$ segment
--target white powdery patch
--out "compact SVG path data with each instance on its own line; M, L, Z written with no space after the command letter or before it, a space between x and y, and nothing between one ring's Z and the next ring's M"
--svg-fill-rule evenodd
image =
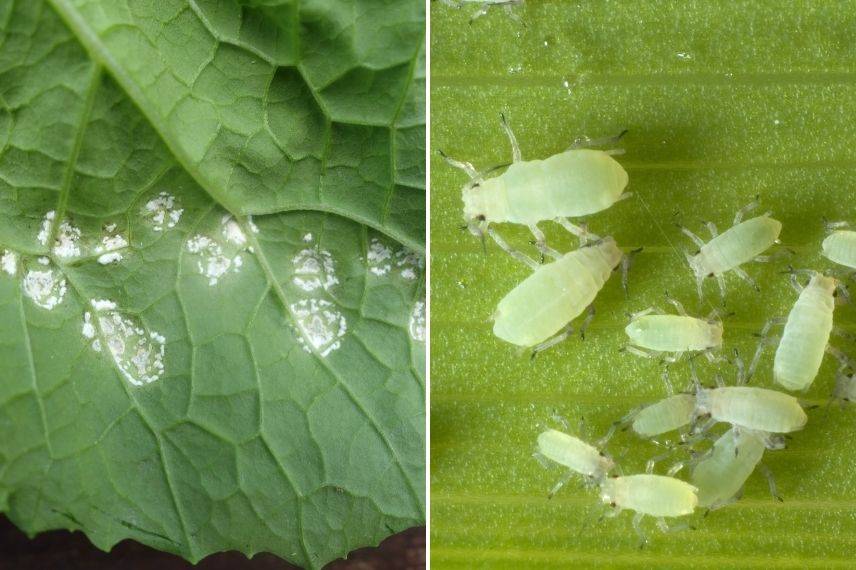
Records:
M391 259L393 255L392 250L376 238L372 238L368 250L366 258L369 267L369 271L378 276L383 276L390 272L392 268Z
M91 301L92 307L97 311L103 311L114 310L118 307L115 302L109 300L95 299Z
M230 243L240 246L246 245L247 241L246 235L236 220L231 215L227 214L221 218L222 233L223 237Z
M417 341L422 342L426 341L426 326L425 305L425 301L418 301L415 304L411 313L409 325L409 331L412 338Z
M42 221L39 233L38 232L37 238L38 242L42 245L46 245L50 235L53 221L56 215L55 211L52 210L47 212Z
M196 235L187 242L186 247L189 252L199 255L197 266L199 273L208 278L209 286L215 286L223 276L231 270L237 273L243 264L243 260L240 253L232 257L225 255L220 244L206 236Z
M62 302L67 291L67 284L65 278L51 269L41 270L34 270L30 269L25 275L23 281L23 290L25 295L29 298L38 306L50 311Z
M53 253L59 257L64 258L71 258L80 256L81 252L79 244L81 236L81 230L70 224L67 220L63 220L60 224L53 248Z
M425 258L421 253L405 248L395 252L395 266L399 268L401 277L407 280L415 280L424 272L425 262Z
M335 267L333 258L329 251L314 249L303 249L293 259L294 274L292 282L303 290L309 292L322 288L327 291L340 282L335 274Z
M98 262L103 265L117 262L123 260L123 254L119 251L125 248L129 245L127 240L121 235L108 235L103 237L100 245L95 248L95 252L101 254L98 258ZM110 232L115 231L116 227L114 223L104 228Z
M313 240L313 234L311 233L307 233L302 237L303 241L307 243L311 243Z
M305 299L291 305L291 309L297 320L297 324L302 335L298 337L301 344L307 352L317 351L321 356L325 357L341 347L341 338L347 333L347 323L345 317L338 311L333 303L322 299Z
M136 318L124 315L115 310L115 303L108 301L97 301L99 307L110 307L98 315L98 323L105 343L117 367L128 381L136 387L151 383L161 378L164 374L165 338L157 332L147 332ZM87 338L93 338L96 332L89 312L84 315L83 335ZM92 346L97 351L101 351L102 347L100 340L96 339ZM91 305L98 311L95 300Z
M5 273L11 276L15 276L17 272L18 256L15 252L8 250L4 250L3 254L0 258L0 268Z
M174 228L179 222L185 209L177 207L175 197L166 192L161 192L158 196L147 202L144 208L144 216L152 222L154 231L161 232L165 230Z

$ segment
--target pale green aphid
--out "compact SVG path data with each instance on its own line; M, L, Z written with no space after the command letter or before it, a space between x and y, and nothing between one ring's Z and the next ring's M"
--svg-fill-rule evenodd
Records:
M500 302L494 316L494 334L501 339L521 347L534 347L534 354L558 343L571 334L570 322L589 307L589 316L582 327L583 333L593 314L592 302L613 271L625 257L612 237L598 238L563 220L565 227L581 236L584 244L587 236L594 237L596 241L563 255L549 250L550 255L558 257L552 263L539 264L521 253L510 248L499 236L494 236L501 247L533 269L533 273L508 293Z
M613 460L593 446L576 437L554 429L548 429L537 436L537 442L536 459L545 459L558 464L568 469L568 473L558 482L550 492L551 496L557 492L568 480L575 473L583 476L588 484L599 484L615 466Z
M765 434L733 427L717 439L710 451L698 461L692 471L690 480L698 489L698 505L712 510L725 506L738 500L745 482L759 464L763 456L765 449L782 447L781 442L771 439ZM771 473L764 468L763 474L767 477L771 492L779 500Z
M652 438L670 431L676 430L691 423L693 419L696 406L696 400L695 395L682 393L671 396L653 404L647 406L638 411L631 414L632 421L631 426L634 432L645 438Z
M723 327L715 309L705 320L688 315L682 304L676 300L667 297L668 302L675 306L678 315L667 314L657 307L652 307L632 315L625 331L631 342L625 349L630 353L649 358L652 358L667 352L666 361L675 362L686 352L703 352L712 362L715 358L713 352L722 346Z
M822 253L824 257L834 262L852 269L856 269L856 231L841 229L849 227L849 222L835 222L826 225L832 232L822 241Z
M623 193L628 183L628 174L611 155L622 152L617 150L605 151L583 148L617 141L619 137L577 142L568 150L543 160L524 161L513 133L501 115L503 126L511 142L513 161L503 174L485 179L494 169L479 174L470 163L458 161L443 155L447 163L466 172L472 179L463 187L464 216L467 226L474 235L482 237L492 223L513 223L527 225L534 236L538 246L545 254L545 236L537 226L539 222L563 218L589 215L606 209L616 202L631 195ZM488 232L496 240L497 234Z
M758 203L757 199L741 209L736 213L732 227L719 235L715 225L711 222L706 223L712 239L706 243L688 229L681 226L681 231L690 238L701 249L693 255L685 254L696 278L699 297L703 297L702 285L705 278L714 277L717 281L722 298L726 297L724 275L731 270L742 279L750 283L756 290L760 290L757 284L740 266L750 261L765 262L772 260L772 256L762 256L763 252L776 243L782 228L782 223L770 217L770 212L743 222L744 215L757 207Z
M748 429L772 433L788 433L802 429L807 421L807 416L796 398L784 393L767 389L744 386L722 386L710 389L700 389L696 395L696 418L709 416L709 423L723 422Z
M833 331L833 317L836 290L845 291L835 278L812 271L807 271L811 275L808 285L804 287L798 282L795 271L791 275L791 284L800 295L786 319L778 318L770 319L765 325L760 334L762 338L749 369L749 377L754 373L764 347L778 341L778 346L775 354L773 372L775 382L789 390L798 391L806 390L813 382L819 371L824 354L829 352L837 358L842 368L848 365L849 359L837 349L829 345L830 335ZM771 328L779 324L785 324L781 338L767 336Z
M678 517L692 514L698 503L697 490L693 485L672 477L646 473L605 479L600 486L601 501L614 508L613 517L624 509L634 510L633 527L642 540L642 546L646 543L647 539L641 527L641 521L645 515L656 517L658 526L664 532L678 530L686 526L670 528L665 521L664 517Z

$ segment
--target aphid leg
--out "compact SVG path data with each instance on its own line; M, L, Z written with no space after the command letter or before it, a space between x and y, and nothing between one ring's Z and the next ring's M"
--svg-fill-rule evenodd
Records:
M470 176L471 180L477 180L479 177L479 173L471 163L454 159L445 154L442 150L438 150L438 154L444 159L446 163L455 168L457 168L463 171Z
M648 539L641 527L641 523L644 517L644 513L638 512L634 514L633 521L632 520L633 527L635 531L639 537L641 541L639 547L640 551L648 543Z
M514 134L507 121L504 113L500 113L501 125L509 139L512 151L512 162L514 163L522 161L522 157L519 145Z
M646 467L645 474L653 474L656 463L665 459L667 459L673 454L670 452L665 452L649 459L646 463Z
M530 258L521 252L514 249L510 246L505 241L496 231L489 227L486 232L492 237L499 247L505 251L515 259L528 266L530 269L535 270L540 266L536 261Z
M670 477L674 477L678 473L685 467L686 463L685 461L678 461L669 468L666 474Z
M628 315L630 322L647 315L650 314L660 315L665 314L663 310L656 306L652 306L636 313L631 313Z
M657 525L660 531L667 534L672 533L684 531L693 528L687 522L683 522L677 523L671 526L667 524L664 518L658 516L657 521Z
M669 368L667 365L662 372L661 377L666 387L668 395L674 395L675 391L674 392L674 387L672 383L670 377Z
M771 495L780 502L783 502L783 498L778 494L776 485L774 477L771 471L767 466L763 464L759 464L758 468L761 473L767 480Z
M564 431L568 431L570 429L570 425L567 419L554 410L554 411L551 415L551 419L560 425Z
M839 349L833 346L828 344L826 348L826 352L831 355L838 360L839 364L839 370L844 370L844 369L852 367L852 362L850 358L844 353Z
M831 222L826 219L824 224L826 231L832 231L837 229L848 228L850 227L850 223L846 221Z
M751 277L740 267L734 267L733 270L737 276L750 284L756 291L760 292L761 289L757 282Z
M593 303L587 307L586 316L580 328L580 338L584 340L585 338L585 333L588 327L594 318L596 313L596 309Z
M533 359L540 353L563 341L573 333L573 328L569 323L564 330L553 337L533 347L531 359Z
M621 264L622 280L622 288L624 292L625 298L629 297L629 273L636 255L641 252L643 248L641 247L626 253L622 258Z
M543 468L548 469L554 465L544 456L538 452L533 452L532 456Z
M643 357L648 358L655 358L659 355L644 350L632 345L627 345L624 349L625 351L634 355Z
M717 227L714 222L706 221L708 222L704 222L704 224L708 230L711 236L711 238L716 238L719 234Z
M733 222L734 227L735 226L742 222L744 216L759 206L759 195L756 195L754 200L736 212Z
M768 255L759 255L754 258L753 257L753 261L761 263L773 262L782 258L787 257L794 254L793 250L786 249L782 249Z
M547 246L545 234L538 228L536 224L533 224L528 226L535 239L535 243L536 247L542 255L542 260L544 255L548 255L554 259L558 259L562 257L562 254L554 249Z
M748 380L746 373L745 366L743 360L740 356L736 348L734 350L734 359L733 363L736 368L736 385L745 385Z
M688 316L688 314L684 307L682 303L670 295L668 291L666 291L665 294L666 301L674 306L679 315L684 316Z
M567 218L559 217L554 220L570 233L579 238L581 247L586 245L590 241L597 241L601 239L600 237L588 231L588 228L584 226L579 226L571 222Z
M592 138L585 136L579 137L575 139L568 149L569 150L574 150L605 146L613 146L619 143L622 138L627 134L628 130L624 129L619 134L615 135L597 138Z
M682 233L691 239L696 246L700 248L704 247L705 243L702 239L687 228L679 224L678 226Z
M726 293L726 288L725 281L723 275L719 274L714 276L715 277L720 293L720 298L724 305Z
M563 475L551 489L548 494L548 498L552 498L573 476L574 472L569 470Z
M754 374L763 352L766 346L777 343L779 339L778 337L769 337L770 330L774 326L784 325L788 320L783 317L776 317L768 320L757 335L761 339L752 360L746 373L746 380L748 382L752 378Z

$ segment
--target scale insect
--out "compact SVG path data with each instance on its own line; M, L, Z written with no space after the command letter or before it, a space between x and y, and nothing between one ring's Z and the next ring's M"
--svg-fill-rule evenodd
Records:
M616 150L594 150L583 146L599 146L617 142L624 133L616 137L576 142L566 151L542 160L524 161L514 134L501 114L501 123L511 143L513 160L503 174L489 178L484 177L497 168L480 173L469 163L455 160L440 152L447 163L466 172L472 178L463 188L464 217L470 232L481 238L486 232L496 239L496 233L487 232L490 224L507 222L526 225L534 236L536 244L542 252L546 253L546 237L537 226L539 222L561 218L585 216L607 209L616 202L631 195L623 192L628 182L628 174L612 156L623 151Z
M690 230L678 224L680 230L700 248L694 255L686 254L687 260L695 276L699 298L703 299L703 281L707 278L715 278L720 289L721 299L725 299L725 284L724 275L731 271L752 285L756 290L760 290L759 286L740 266L750 261L765 262L772 261L773 255L760 255L773 245L779 243L778 238L782 228L781 222L770 217L771 213L767 212L759 216L743 221L744 216L758 206L758 196L755 200L742 208L736 213L732 227L720 235L713 222L705 222L712 238L707 244Z
M667 295L667 301L675 307L678 315L668 314L655 306L633 314L624 331L631 342L624 348L627 352L647 358L652 358L665 353L666 362L677 362L685 352L700 352L713 362L716 358L713 352L722 347L723 326L715 309L705 320L688 315L682 304Z
M827 228L830 232L822 243L822 255L833 262L847 267L851 269L856 269L856 231L849 230L850 224L847 222L833 222L826 224Z
M754 373L764 348L768 345L778 343L774 359L773 373L775 382L791 391L804 391L812 384L819 371L825 353L829 353L836 357L840 364L839 372L849 365L849 359L839 350L829 345L829 339L833 329L833 313L836 301L836 292L842 292L846 298L846 289L834 278L810 270L800 271L791 270L790 281L799 296L786 319L776 318L768 320L759 334L761 338L748 372L750 378ZM784 324L781 338L768 336L772 327ZM806 273L811 277L805 287L799 283L797 273Z
M593 301L612 273L623 262L623 283L626 289L627 274L631 256L625 256L611 237L600 238L565 220L559 219L560 224L580 237L581 247L563 255L549 248L546 252L556 260L549 263L541 264L508 246L500 236L494 236L498 244L511 255L532 269L533 273L508 293L500 302L494 316L493 333L503 340L521 347L533 348L533 356L567 338L572 332L570 322L588 308L588 315L580 330L582 336L594 315Z
M720 508L737 501L741 496L744 483L759 465L766 449L780 449L784 447L783 438L748 430L732 427L716 440L710 450L704 454L696 461L691 473L690 481L698 490L698 505L712 510ZM783 500L777 494L774 480L769 470L762 467L761 472L767 478L771 493L778 501Z

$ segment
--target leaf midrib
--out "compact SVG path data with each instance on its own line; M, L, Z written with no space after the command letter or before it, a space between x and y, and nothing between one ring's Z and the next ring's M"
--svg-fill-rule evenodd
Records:
M125 73L122 67L110 54L98 36L89 27L77 11L70 4L69 0L47 0L53 9L62 19L95 63L107 69L138 108L177 161L210 197L235 217L244 212L240 208L230 204L228 196L224 190L219 189L219 185L198 168L187 153L166 134L169 130L149 103L146 96L131 77ZM323 203L293 206L254 213L258 215L295 211L314 211L332 213L371 227L414 250L425 253L425 245L402 233L386 227L382 223L386 218L386 213L380 223ZM300 65L295 66L307 85L311 85L307 81ZM311 86L309 90L316 102L321 103ZM390 193L394 192L395 185L393 169ZM324 175L323 168L316 187L321 190L321 180ZM406 99L409 88L409 83L402 98L401 107ZM415 60L419 52L418 48L411 64L415 70ZM325 121L330 122L329 113L324 111ZM251 48L242 45L240 46L256 53ZM212 34L214 38L220 41L218 37ZM196 4L191 1L191 8ZM265 62L269 59L264 55ZM325 151L324 163L327 155Z

